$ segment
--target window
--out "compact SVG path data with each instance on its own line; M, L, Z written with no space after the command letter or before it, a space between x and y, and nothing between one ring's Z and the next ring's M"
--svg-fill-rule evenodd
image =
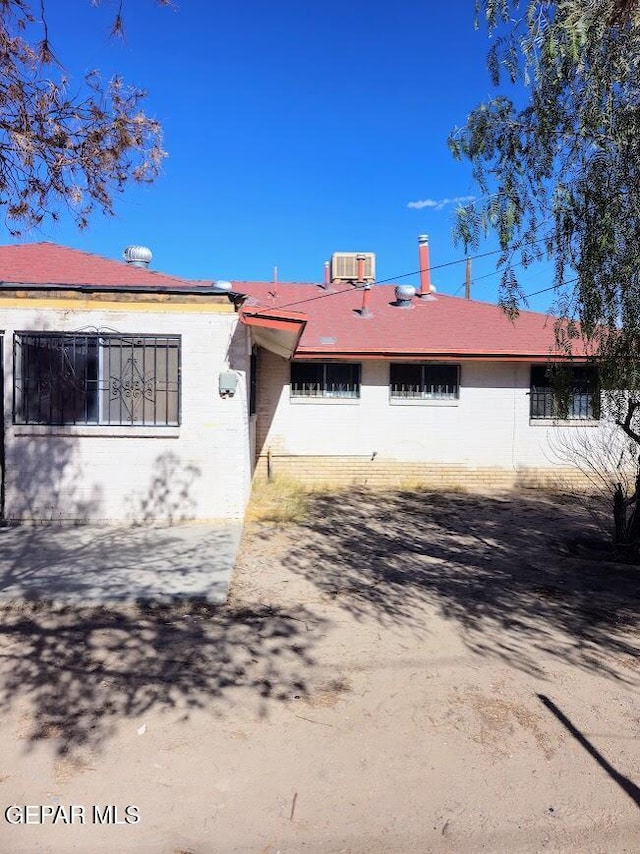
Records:
M360 398L360 364L343 363L291 362L291 396L298 398Z
M459 366L439 364L392 363L390 367L390 391L392 399L456 400L459 398Z
M533 365L531 369L530 412L531 419L557 419L590 420L599 418L599 397L597 373L592 366L572 366L562 370L554 380L554 369L541 365Z
M134 336L67 333L16 333L14 337L14 422L20 424L71 425L80 424L163 426L179 424L180 336Z

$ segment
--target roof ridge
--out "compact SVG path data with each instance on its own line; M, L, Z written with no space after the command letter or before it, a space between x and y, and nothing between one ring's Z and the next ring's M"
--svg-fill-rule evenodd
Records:
M81 254L89 258L98 258L109 263L120 265L124 265L125 268L131 268L143 270L145 273L174 279L181 282L187 282L187 279L147 267L134 267L125 261L120 261L103 255L82 250L71 247L65 247L58 244L52 244L58 248L76 253Z
M47 240L0 244L0 268L6 265L8 275L12 274L17 278L8 278L9 281L18 281L17 276L22 276L21 281L27 281L28 269L47 269L52 277L61 276L60 282L66 282L75 269L84 270L94 268L102 271L94 277L109 284L124 279L132 283L141 283L145 281L149 284L181 287L192 286L192 281L186 277L134 265L87 250L63 245ZM82 276L88 275L83 271Z

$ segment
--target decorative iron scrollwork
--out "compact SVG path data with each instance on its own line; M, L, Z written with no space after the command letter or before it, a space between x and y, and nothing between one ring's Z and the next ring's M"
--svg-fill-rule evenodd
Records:
M120 376L111 375L109 379L110 395L111 401L120 400L131 412L142 398L153 403L155 396L155 376L151 374L144 375L139 368L136 358L132 354L123 365Z

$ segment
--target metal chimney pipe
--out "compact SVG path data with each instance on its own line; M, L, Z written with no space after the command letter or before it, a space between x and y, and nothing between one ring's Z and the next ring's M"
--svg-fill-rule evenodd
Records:
M426 297L431 295L432 289L430 277L430 269L429 250L428 235L422 234L418 236L419 252L420 286L417 297Z
M363 283L365 280L365 263L366 257L364 253L359 253L356 255L357 267L357 279L358 283Z
M330 262L325 260L324 265L324 287L327 288L331 285L330 273Z
M366 318L371 316L369 305L371 290L371 286L369 283L365 283L363 290L363 295L362 306L360 310L360 316Z

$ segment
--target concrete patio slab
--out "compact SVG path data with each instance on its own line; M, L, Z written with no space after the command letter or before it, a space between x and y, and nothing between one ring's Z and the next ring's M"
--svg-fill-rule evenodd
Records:
M214 524L139 528L91 525L74 527L19 525L0 529L0 600L41 599L54 602L80 604L103 604L141 600L172 601L177 599L194 598L216 603L225 601L241 535L242 523L222 521Z

